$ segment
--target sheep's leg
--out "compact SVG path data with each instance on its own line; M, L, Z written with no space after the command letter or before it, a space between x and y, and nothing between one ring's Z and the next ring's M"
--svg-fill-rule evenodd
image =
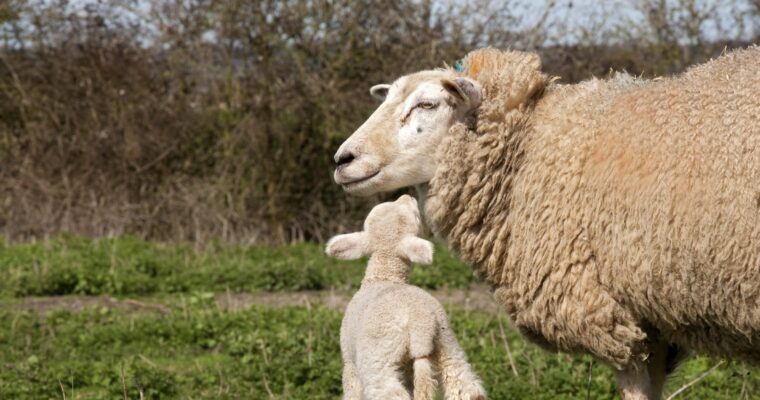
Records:
M361 400L361 385L356 368L351 361L344 363L342 380L343 386L343 400Z
M672 373L679 363L688 356L688 351L674 344L669 343L663 340L659 340L650 346L650 355L647 361L647 366L651 384L650 398L656 400L661 398L668 374Z
M668 343L664 341L659 341L651 346L650 349L651 353L647 361L647 368L650 381L650 400L660 400L664 385L668 372Z
M652 400L660 398L658 397L651 397L652 385L647 366L642 364L638 364L621 370L614 369L614 371L622 400Z

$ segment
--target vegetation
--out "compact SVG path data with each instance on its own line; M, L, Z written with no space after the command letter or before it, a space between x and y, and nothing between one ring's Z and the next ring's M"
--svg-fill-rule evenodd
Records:
M224 398L333 399L339 397L341 368L338 333L342 314L321 306L276 308L254 306L244 311L234 312L218 308L207 297L191 297L183 308L176 299L167 299L173 310L166 315L146 311L135 312L95 307L76 314L62 311L51 312L45 316L11 311L0 311L0 398L19 399L108 399L140 398L140 391L148 398ZM492 399L611 399L617 396L614 379L608 369L592 363L589 358L549 353L525 342L500 316L480 313L467 313L453 308L450 312L453 325L476 370L481 376ZM720 367L684 392L684 398L724 399L753 398L760 393L760 375L737 362ZM687 361L667 387L672 392L716 364L714 360L699 358Z
M266 248L211 245L198 251L185 244L161 244L130 237L94 240L61 236L49 242L6 245L0 248L0 272L5 278L0 284L0 399L140 399L181 398L227 398L330 399L339 398L341 367L338 333L342 312L317 303L284 307L254 301L247 306L229 308L218 300L238 291L276 290L293 291L332 288L348 294L356 287L363 272L363 262L334 262L324 257L320 246L305 244ZM525 342L502 314L464 310L460 304L445 303L460 342L486 385L492 399L607 399L616 397L616 386L608 368L593 364L590 358L551 353ZM683 392L684 398L747 399L760 395L759 370L735 362L723 364ZM465 288L473 279L470 269L452 259L443 249L439 249L434 266L414 268L413 281L427 287ZM707 371L720 361L700 357L685 362L667 388L671 393ZM129 298L55 296L39 299L26 295L97 294Z
M61 236L49 241L0 246L0 273L5 277L0 282L0 296L12 297L77 294L90 295L141 295L185 292L224 292L289 291L357 288L364 273L365 261L337 261L324 255L323 245L302 243L276 247L252 247L212 245L198 251L188 244L162 244L131 237L104 239L90 239L67 236ZM435 268L421 267L414 269L411 278L414 284L427 288L450 287L467 287L474 279L471 269L451 256L445 248L438 246Z
M222 295L255 292L351 291L358 288L365 262L340 262L326 258L320 244L331 235L358 229L370 205L382 198L350 199L331 180L333 153L376 104L367 93L367 87L415 70L451 64L472 49L486 45L540 52L547 72L570 82L606 74L612 69L651 76L673 73L730 49L759 41L760 3L756 0L718 2L645 0L594 3L586 21L573 26L569 17L574 2L547 1L540 11L532 0L446 2L393 0L280 1L144 0L83 1L0 0L0 235L0 388L0 399L105 399L216 398L332 399L340 396L339 311L319 304L280 308L270 303L227 309L215 301ZM583 357L549 353L525 342L501 315L466 311L455 304L449 311L460 340L493 399L615 398L617 392L610 371ZM666 389L670 394L703 376L680 394L683 398L740 399L760 397L760 376L756 368L699 357L684 363ZM476 279L470 270L439 246L434 266L414 268L412 282L423 287L465 290ZM67 307L73 301L90 306Z
M652 76L673 73L732 48L756 41L760 32L760 6L753 0L732 0L727 2L635 0L589 5L586 11L573 12L585 2L551 1L514 0L434 1L270 1L154 0L75 1L5 0L0 4L0 232L14 240L40 239L62 232L98 237L125 233L158 240L183 240L200 243L215 239L239 243L283 243L302 240L323 241L336 232L357 229L370 205L378 199L347 198L331 180L332 157L340 142L357 127L377 104L367 93L369 86L415 70L450 65L474 48L486 45L540 52L547 72L570 82L608 74L611 69ZM567 19L574 13L581 21Z

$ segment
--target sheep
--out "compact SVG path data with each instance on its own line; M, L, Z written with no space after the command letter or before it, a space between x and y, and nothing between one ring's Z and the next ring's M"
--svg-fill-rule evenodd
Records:
M341 352L344 366L343 379L344 399L409 399L408 385L413 385L413 399L433 399L436 391L436 372L440 376L446 399L485 400L485 392L480 381L469 365L464 351L460 348L441 304L425 291L408 283L412 263L432 263L433 247L429 241L417 237L421 222L416 200L407 194L392 202L381 203L373 208L365 220L364 231L336 236L329 240L326 249L326 254L342 259L355 259L365 255L370 256L366 272L359 290L348 304L340 331Z
M760 363L760 95L760 46L728 53L673 77L650 80L619 73L606 79L593 79L576 84L560 84L542 72L540 58L533 53L479 49L465 56L462 73L448 69L424 71L400 78L391 85L376 85L370 92L386 99L365 123L336 152L335 180L350 194L365 195L416 185L426 224L492 285L494 294L523 335L548 349L589 354L612 367L623 399L659 399L667 375L688 351Z

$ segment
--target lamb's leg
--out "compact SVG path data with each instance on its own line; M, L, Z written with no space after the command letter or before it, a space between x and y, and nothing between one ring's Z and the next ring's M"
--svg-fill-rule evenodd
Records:
M412 399L407 389L403 384L395 355L389 352L379 351L375 353L361 354L358 357L356 367L361 384L364 399L371 399L408 400Z
M413 396L414 400L434 400L436 388L436 383L431 363L429 357L422 357L414 360L413 371L414 369L414 376L413 383L414 387L413 392Z
M456 399L473 400L486 400L486 394L479 379L472 370L467 360L466 354L460 347L452 330L447 321L441 323L436 352L436 357L440 370L441 379L444 390L445 399L450 400Z
M409 400L412 398L404 386L399 376L399 372L392 368L383 368L370 371L366 371L371 375L368 379L362 382L362 386L364 398L369 399ZM365 371L361 371L363 376Z
M620 370L614 369L614 371L622 400L654 400L660 397L651 397L652 385L647 366L640 363L640 365L633 366Z
M429 358L433 352L434 348L434 338L436 333L437 325L433 315L424 314L419 316L417 323L412 329L409 346L409 355L413 360L413 398L416 400L433 400L435 396L436 386L436 382L432 365Z
M342 381L343 385L343 400L361 400L361 385L356 368L351 361L344 362Z

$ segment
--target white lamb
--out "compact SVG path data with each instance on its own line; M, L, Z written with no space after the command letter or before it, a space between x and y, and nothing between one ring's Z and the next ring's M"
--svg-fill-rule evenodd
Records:
M446 313L440 303L425 291L407 283L412 262L427 264L432 263L433 249L431 243L416 236L419 232L421 224L416 200L405 194L394 202L383 203L374 207L365 220L364 231L335 236L327 244L326 254L342 259L355 259L365 255L370 256L368 266L360 288L348 305L341 327L341 349L344 366L343 373L344 399L409 399L412 392L414 399L433 399L436 391L436 377L440 378L446 399L484 400L485 392L480 381L471 368L451 329Z

